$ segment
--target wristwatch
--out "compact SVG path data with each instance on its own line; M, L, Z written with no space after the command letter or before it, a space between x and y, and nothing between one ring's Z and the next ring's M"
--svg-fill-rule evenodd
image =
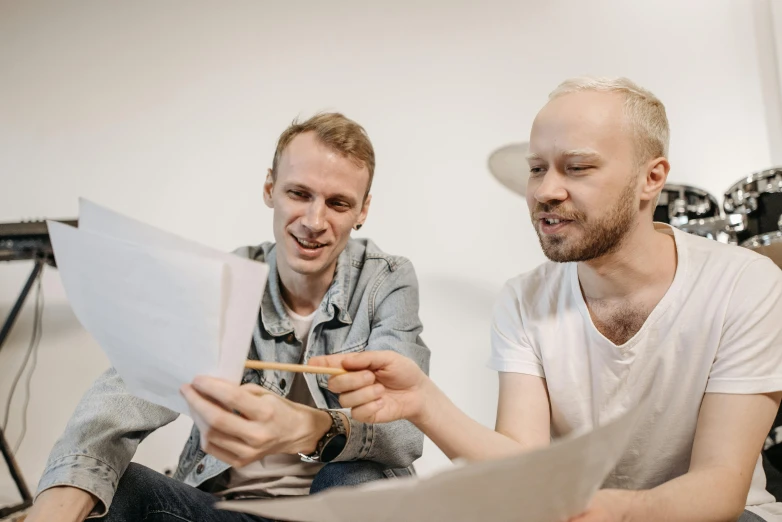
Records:
M328 432L319 440L313 453L309 454L298 453L302 461L312 463L327 463L333 460L341 453L345 446L347 441L347 433L341 416L338 411L324 410L332 417L332 425Z

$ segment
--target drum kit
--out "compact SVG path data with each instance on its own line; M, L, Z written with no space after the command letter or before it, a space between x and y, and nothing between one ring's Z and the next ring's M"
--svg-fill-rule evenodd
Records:
M737 181L724 194L722 207L713 195L702 189L693 186L669 183L664 186L654 212L654 221L667 223L686 232L721 242L751 249L770 258L782 269L782 167L757 172ZM514 143L495 150L489 157L489 170L498 181L514 192L524 196L529 175L526 158L529 143Z

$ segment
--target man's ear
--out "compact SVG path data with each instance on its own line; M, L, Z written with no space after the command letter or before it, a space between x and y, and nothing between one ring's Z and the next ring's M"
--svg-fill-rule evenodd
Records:
M361 226L365 223L369 211L372 195L368 194L365 199L360 213L356 224Z
M274 208L272 196L274 185L274 178L271 169L268 169L266 179L264 183L263 194L264 201L267 207Z
M655 201L666 183L668 174L670 169L670 165L668 161L665 157L659 157L647 163L646 174L643 183L641 198L642 200Z

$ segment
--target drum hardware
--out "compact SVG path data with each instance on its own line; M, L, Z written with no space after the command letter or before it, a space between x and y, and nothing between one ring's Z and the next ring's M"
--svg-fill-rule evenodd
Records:
M748 220L746 233L739 239L743 242L754 236L774 232L780 230L780 216L782 216L782 168L773 168L754 173L749 176L738 181L725 192L723 206L725 212L746 214Z
M704 190L692 186L669 183L665 185L660 194L654 213L654 220L667 223L673 226L678 227L693 220L720 217L720 207L716 198Z
M727 244L738 244L738 235L746 229L747 220L745 215L741 214L730 214L723 217L717 217L691 220L678 226L682 230L689 233Z

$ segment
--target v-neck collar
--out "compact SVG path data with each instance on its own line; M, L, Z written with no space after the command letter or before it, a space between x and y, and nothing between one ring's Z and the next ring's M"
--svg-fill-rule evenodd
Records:
M585 321L589 324L593 335L609 347L618 350L623 353L630 351L645 335L648 330L664 315L666 311L679 297L679 290L682 286L686 275L688 260L688 253L681 236L682 232L664 223L654 223L655 230L671 235L674 240L677 257L677 265L673 281L662 298L657 304L645 321L643 325L636 334L622 345L617 345L602 334L595 325L593 321L581 290L576 263L570 263L568 268L570 273L571 288L578 307Z

